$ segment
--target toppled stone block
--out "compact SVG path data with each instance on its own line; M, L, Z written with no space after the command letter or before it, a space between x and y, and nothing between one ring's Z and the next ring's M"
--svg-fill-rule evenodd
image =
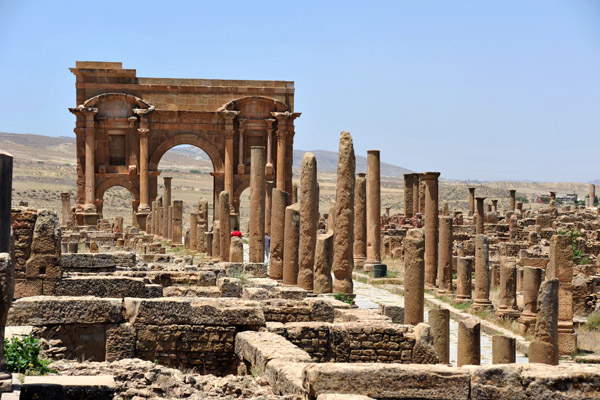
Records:
M270 332L264 332L245 331L237 334L235 341L235 352L239 359L247 362L252 366L264 371L265 366L272 360L277 359L289 362L310 362L311 358L308 353L291 343L281 336Z
M221 292L221 297L242 297L242 290L243 286L241 280L236 278L222 277L217 280L217 286Z
M214 286L171 286L163 289L164 297L200 297L217 298L221 297L221 292L218 287Z
M79 269L83 270L92 268L93 254L87 253L70 253L68 254L63 254L61 257L61 267L65 270L77 270Z
M113 252L112 255L114 259L116 266L123 268L132 268L136 266L136 254L133 252Z
M268 276L268 265L265 263L244 263L243 266L243 272L247 274L251 275L256 278L267 278Z
M279 359L274 359L267 364L265 372L266 372L267 379L274 393L280 395L299 395L304 397L306 393L303 387L303 370L307 363L291 362Z
M395 323L404 324L404 307L396 305L386 304L379 304L379 310L380 314L391 318L392 322Z
M155 284L146 284L144 290L144 297L147 298L152 298L163 297L163 288L161 285Z
M116 277L95 277L75 277L62 279L55 282L54 291L54 296L89 296L114 298L125 297L146 297L146 288L143 279L138 278Z
M303 300L307 296L307 292L303 289L298 287L292 286L280 286L282 287L275 288L272 292L272 297L277 298L293 300Z
M116 385L113 377L108 375L101 375L99 376L29 376L25 377L20 396L20 400L77 400L81 399L94 400L112 400L115 394Z
M265 289L263 288L245 287L243 289L242 299L247 300L265 300L269 298L269 292Z

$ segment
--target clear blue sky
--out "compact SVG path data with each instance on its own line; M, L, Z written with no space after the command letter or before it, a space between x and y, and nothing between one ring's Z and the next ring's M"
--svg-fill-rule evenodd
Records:
M588 181L600 178L600 0L436 1L344 2L236 1L186 2L120 1L31 1L1 0L0 5L0 131L73 137L74 117L66 108L75 106L75 78L68 70L77 60L119 61L146 77L295 80L296 87L296 110L304 114L297 120L295 148L336 150L340 131L349 130L353 135L356 153L365 155L367 149L381 149L381 160L418 171L437 170L446 178L497 180Z

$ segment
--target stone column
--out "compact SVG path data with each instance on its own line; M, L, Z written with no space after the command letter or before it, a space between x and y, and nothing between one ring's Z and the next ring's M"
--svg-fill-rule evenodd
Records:
M453 262L452 258L453 248L453 232L452 217L447 216L439 217L439 255L437 268L438 288L438 293L441 294L452 291L452 269Z
M596 194L595 193L595 184L590 184L588 185L589 191L589 206L590 208L594 208L594 202Z
M172 177L163 177L163 220L162 224L161 235L165 238L170 238L169 233L170 228L169 227L171 223L169 218L168 210L172 203Z
M224 191L230 193L234 193L233 187L234 175L234 157L233 150L235 130L234 127L234 120L239 113L239 111L224 111L222 112L225 122L225 148L224 171Z
M221 261L221 251L220 247L221 239L220 241L221 235L221 231L219 226L220 222L219 220L214 220L213 223L212 247L212 257L214 261Z
M480 323L475 317L469 317L469 318L459 321L458 338L457 366L460 367L464 365L480 365Z
M271 241L269 263L269 275L271 279L282 280L283 276L284 248L284 242L285 220L286 208L289 201L288 193L275 188L274 188L272 192L271 223Z
M297 284L299 266L298 261L299 233L300 224L299 205L295 203L290 206L286 207L285 212L284 246L283 259L283 285L294 286Z
M86 121L85 126L85 190L84 213L84 223L87 225L95 225L98 217L97 210L95 204L95 116L98 111L98 108L86 108L84 111Z
M235 236L231 238L229 254L229 261L236 263L243 263L243 241L239 236Z
M198 235L197 237L198 241L197 248L200 253L207 253L209 248L206 241L206 233L208 230L208 202L205 198L201 198L198 204Z
M474 302L472 306L472 310L486 309L493 310L493 306L489 298L490 284L489 255L489 246L487 236L479 234L475 236L475 285Z
M271 218L272 210L271 212L272 202L272 192L274 185L274 181L266 181L265 202L265 230L271 237Z
M150 215L148 215L146 219L147 223L147 233L151 235L154 235L154 227L156 212L156 200L151 202L150 207L151 205L151 211Z
M11 211L13 168L13 156L0 150L0 253L11 253Z
M267 124L266 130L267 136L266 164L265 169L265 174L270 176L274 174L274 167L272 157L273 151L272 149L273 125L276 119L272 118L265 120ZM266 214L269 215L271 214Z
M197 239L198 228L197 224L198 220L198 214L196 213L190 213L190 250L193 251L197 251L198 237Z
M438 258L438 215L439 211L438 198L438 182L439 172L425 172L423 176L426 187L425 206L425 281L426 287L431 288L435 287L436 282Z
M206 254L207 258L212 258L213 254L212 250L213 248L213 232L208 232L208 231L204 233L206 242L205 241L206 250Z
M249 255L249 262L260 263L264 262L265 258L264 252L265 248L265 192L266 188L265 171L265 148L261 146L253 146L251 149L251 168L250 187L251 191L250 196L250 220Z
M380 183L380 151L376 150L369 150L367 153L366 202L367 234L367 257L364 263L365 271L369 272L373 270L373 265L381 264L381 206Z
M542 268L525 266L523 269L523 311L519 319L519 330L522 334L534 332L537 312L537 298L542 279Z
M546 280L557 278L559 282L558 289L558 342L559 354L564 355L569 355L577 350L577 337L574 331L573 320L573 292L572 288L573 270L573 255L570 236L565 235L553 235L550 241L550 259L546 269Z
M484 208L484 202L485 198L483 197L477 197L476 200L476 234L484 234L485 215Z
M354 214L355 168L355 157L352 138L349 132L343 131L339 143L336 191L336 202L334 236L334 251L333 272L334 276L333 291L336 293L353 294L352 272L354 263L353 256ZM369 207L376 207L367 199L367 220L369 217ZM367 187L368 192L376 189ZM369 226L367 226L367 235L369 235ZM377 187L375 194L379 192ZM379 176L377 168L377 177ZM379 247L376 255L379 253Z
M167 229L168 227L168 235L167 240L173 241L174 226L173 221L174 223L173 212L173 206L171 205L169 206L168 207L168 216L167 220L168 224Z
M404 245L404 255L405 275L404 287L405 291L404 295L405 305L405 324L416 325L423 322L424 304L425 269L424 264L425 238L422 229L412 229L408 231L403 243Z
M318 213L317 174L317 162L313 153L305 153L302 162L300 186L300 226L299 261L298 286L308 291L313 291L313 272L315 257L315 250L317 237Z
M148 140L149 132L147 118L146 116L140 116L140 126L138 129L140 156L139 160L140 170L139 178L140 196L140 203L138 207L137 216L138 222L140 225L140 229L145 231L147 229L146 224L146 216L150 213L149 200L149 179L148 156Z
M426 183L424 179L424 174L418 174L420 175L419 184L419 212L423 215L427 214L426 213Z
M550 201L553 200L557 199L556 198L556 193L557 192L553 191L548 192L550 193Z
M516 260L511 257L502 257L500 264L500 277L499 300L499 306L495 313L496 317L500 318L515 319L519 317L519 313L517 305L516 294L516 283L517 277Z
M333 260L333 231L327 231L329 232L317 236L314 270L314 293L319 294L328 293L332 293L332 282L331 271Z
M70 193L68 192L64 193L61 193L62 213L62 227L64 228L68 228L71 224L71 214Z
M238 151L239 159L237 167L237 174L241 175L245 175L245 162L244 139L244 133L246 126L246 120L239 120L239 147Z
M450 313L448 309L444 308L439 309L431 309L428 313L428 322L433 333L433 342L436 353L441 364L450 364Z
M277 189L284 191L286 190L285 185L286 169L285 167L288 130L287 127L287 121L290 115L289 113L281 112L276 113L271 113L277 120L277 130L276 134L277 142L277 159L276 182Z
M492 201L492 212L497 212L498 210L498 199L494 199L490 201Z
M293 183L292 185L292 189L291 194L292 204L297 203L298 203L298 187L297 183Z
M455 302L471 302L472 280L472 271L473 257L457 257L457 290Z
M363 267L366 259L367 251L367 245L366 212L366 206L367 202L366 197L366 174L362 173L358 173L355 183L354 221L354 242L353 246L354 262L355 267Z
M412 218L414 214L413 207L413 182L414 174L410 173L408 174L404 174L404 210L405 218Z
M544 281L540 286L537 303L537 310L534 340L530 343L529 354L529 363L543 363L553 365L558 365L559 345L558 319L559 311L559 280L555 278L553 279Z
M469 195L469 215L471 216L475 215L475 187L468 187Z
M419 213L421 213L421 208L419 203L420 199L419 193L421 174L415 173L413 175L413 216Z
M516 362L516 341L514 337L510 337L503 335L492 335L492 364L508 364Z
M508 219L509 239L511 242L515 240L517 231L518 229L518 218L516 214L512 214Z
M183 201L177 200L173 202L173 213L172 211L173 217L173 238L172 240L174 244L182 244L182 231L183 205Z
M219 222L220 234L219 238L220 244L220 259L222 262L226 262L230 261L229 255L231 235L229 212L230 210L229 192L223 191L219 195Z
M160 236L164 235L163 234L162 227L163 229L163 221L164 219L163 214L164 210L163 206L162 197L158 197L156 200L156 218L153 217L154 230L154 234Z
M516 190L509 190L510 202L509 210L511 211L515 211L516 205Z

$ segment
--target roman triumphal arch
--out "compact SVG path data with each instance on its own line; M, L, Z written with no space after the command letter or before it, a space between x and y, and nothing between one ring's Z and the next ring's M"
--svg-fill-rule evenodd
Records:
M102 196L108 187L123 186L133 194L134 223L144 230L151 203L157 196L158 164L165 152L178 145L185 144L200 147L210 158L213 165L213 199L224 189L231 194L234 208L239 208L239 195L250 183L250 146L263 146L267 149L266 176L278 188L291 193L294 128L294 120L301 114L294 112L294 83L287 81L268 81L148 78L137 77L136 70L122 68L121 63L105 62L77 62L76 67L69 70L76 76L76 92L77 106L69 109L76 117L77 171L77 220L80 225L95 224L102 206Z

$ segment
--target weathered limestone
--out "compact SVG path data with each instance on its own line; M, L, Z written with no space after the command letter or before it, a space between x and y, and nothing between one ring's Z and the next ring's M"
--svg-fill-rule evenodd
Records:
M292 186L292 204L297 203L298 201L298 185L297 183L293 183Z
M298 262L298 251L300 235L299 233L300 225L299 205L295 203L290 206L286 207L285 212L284 246L283 259L283 284L295 286L297 283L299 263Z
M546 280L557 278L559 282L558 291L558 341L559 353L562 355L569 355L576 351L577 347L577 337L574 331L573 322L573 295L572 290L573 268L573 254L571 244L571 238L567 235L553 235L550 241L550 259L546 269Z
M442 204L441 215L444 216L448 216L450 215L448 202L444 200Z
M405 292L404 296L405 302L405 323L413 325L423 322L424 314L424 309L425 267L424 263L425 241L423 231L419 229L412 229L408 231L403 243L404 245L404 252L405 277L404 286Z
M209 247L207 246L206 237L206 233L208 230L208 201L202 197L198 204L198 209L197 216L198 214L197 227L197 248L198 252L203 253L208 252Z
M112 232L115 233L123 233L123 217L121 216L116 216L114 219L112 226Z
M480 323L475 317L471 317L459 321L458 338L458 343L457 366L459 367L465 365L480 365Z
M436 281L438 262L438 240L439 236L438 227L439 220L438 219L439 210L438 199L438 182L439 172L425 172L423 176L426 187L425 194L425 281L426 287L431 288L436 287Z
M595 184L590 184L588 185L589 191L589 208L594 208L594 202L596 194L595 193Z
M516 207L516 190L512 189L510 190L509 191L510 202L509 209L511 211L515 211Z
M171 230L172 223L171 218L169 214L169 209L172 205L172 177L163 177L163 208L162 212L163 218L161 234L164 238L170 239L172 238L170 234Z
M509 233L509 241L513 242L516 236L516 235L518 223L518 218L516 214L512 214L509 219L508 223Z
M13 166L13 157L6 153L0 151L0 253L11 253L11 210L12 188Z
M495 315L500 318L516 319L519 315L516 296L516 285L517 277L516 260L511 257L502 257L500 265L500 280L499 305Z
M413 217L417 214L421 213L421 207L419 203L420 199L420 194L419 190L420 186L420 179L421 175L417 173L413 173Z
M367 153L367 181L366 185L367 195L366 203L367 211L367 258L364 263L365 271L372 271L374 265L381 263L381 206L380 183L380 151L376 150L369 150Z
M250 204L249 262L264 262L265 242L265 193L266 189L265 170L264 166L266 162L265 153L265 148L261 146L252 146L251 151Z
M174 220L173 216L174 206L170 205L169 207L168 205L167 216L168 214L167 219L168 224L167 228L168 230L167 235L167 239L173 241L174 231Z
M26 277L34 279L42 278L47 280L62 278L62 270L60 266L61 248L61 235L60 224L56 213L48 210L43 210L38 213L33 232L33 237L31 247L31 254L26 263Z
M207 231L206 233L205 231L206 249L206 255L209 259L213 257L213 234L215 234L211 231Z
M516 338L503 335L492 335L492 364L508 364L516 362Z
M472 308L476 310L484 308L492 310L493 306L489 298L490 284L489 255L489 246L487 236L479 234L475 236L475 286L474 301Z
M414 174L410 173L408 174L404 174L404 214L406 218L412 218L414 215L414 211L413 206L414 208L413 197L413 184ZM358 186L358 180L357 183Z
M559 281L555 277L554 279L543 281L540 287L537 303L537 313L534 339L531 343L529 349L529 363L541 363L553 365L558 365L558 356L559 352L558 341L559 289Z
M221 238L220 221L216 219L213 223L212 249L212 257L214 261L221 261L221 251L220 246L221 242Z
M173 218L173 236L172 240L174 244L182 244L183 228L183 201L179 200L175 200L173 203L173 212L172 210Z
M4 352L4 348L5 328L7 321L8 312L11 305L14 294L15 281L14 280L14 267L11 260L11 208L12 186L13 164L13 157L0 151L0 393L3 391L10 391L12 387L12 374L8 372Z
M69 227L71 224L71 214L70 193L68 192L64 193L61 193L62 216L62 227Z
M272 191L274 187L274 182L266 180L265 185L266 188L265 193L265 231L270 237L271 231L271 220L272 210L271 212L272 204ZM267 174L267 170L265 170L265 174ZM269 154L267 150L267 155Z
M537 312L537 298L542 279L542 269L538 267L533 267L525 266L523 269L523 311L519 319L519 330L522 334L527 333L533 333L535 329L535 324Z
M472 280L473 257L457 257L457 286L456 297L455 302L471 302Z
M477 197L476 200L476 234L484 234L485 213L484 208L484 202L485 198L483 197Z
M475 215L475 187L470 187L468 188L469 194L469 215L471 216Z
M354 262L355 267L363 267L366 259L367 251L367 245L366 210L366 174L362 173L357 174L355 189L354 218L354 242L353 246Z
M423 215L427 214L426 213L426 183L424 179L424 174L422 173L420 174L419 175L419 212Z
M343 131L341 135L339 145L336 191L336 202L334 236L334 251L333 272L334 276L333 291L336 293L353 294L352 272L354 263L353 256L354 212L355 166L355 158L352 138L349 132ZM367 218L369 218L369 207L375 207L367 201ZM367 187L368 192L377 189ZM367 235L369 235L369 226L367 226ZM379 215L376 221L379 225ZM378 255L379 249L373 255Z
M333 260L333 231L329 231L325 233L317 236L314 270L314 293L319 294L332 292L332 280L331 271Z
M452 271L453 231L452 218L447 216L443 216L439 218L439 254L437 270L438 286L438 293L441 294L452 291Z
M243 261L243 241L239 236L230 237L231 239L229 254L229 262L242 263Z
M197 235L198 231L198 214L196 213L190 213L190 250L195 251L197 251L198 239Z
M313 153L305 153L302 163L300 186L300 237L298 261L299 261L298 286L308 291L313 291L313 272L315 257L315 250L317 237L318 219L318 203L317 180L317 162Z
M443 364L449 364L450 360L450 314L449 310L445 308L439 309L431 309L428 313L428 322L432 329L434 346L439 362Z
M498 199L493 199L491 200L492 202L492 212L498 212Z
M327 225L327 230L329 231L333 231L335 226L335 202L330 202L329 205L329 209Z
M271 221L271 238L269 264L269 275L271 279L282 280L283 276L284 246L285 218L286 210L289 200L288 193L278 189L274 188L272 192Z
M220 261L225 262L230 261L230 252L231 234L229 212L230 214L230 197L228 192L222 191L219 195L219 225L220 233L219 237L220 245L219 244L220 252Z

